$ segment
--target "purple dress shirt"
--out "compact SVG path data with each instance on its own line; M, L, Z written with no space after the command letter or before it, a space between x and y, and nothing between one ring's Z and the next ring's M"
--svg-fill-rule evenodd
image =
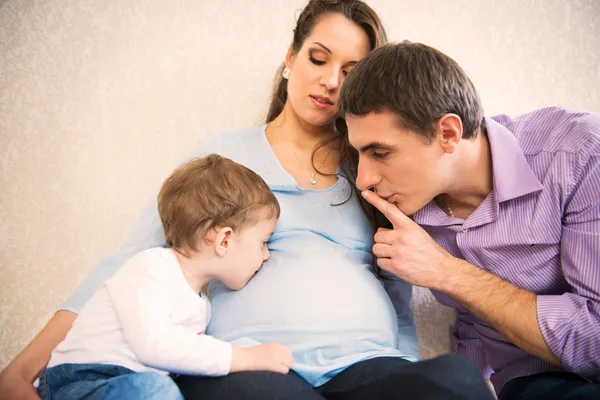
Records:
M573 112L558 108L546 108L513 119L504 115L486 118L486 128L491 150L493 170L493 189L476 210L465 220L448 217L433 200L414 215L414 219L442 246L451 254L537 295L537 318L543 337L551 350L561 362L564 369L594 380L600 379L600 115ZM438 302L457 309L457 324L453 337L455 350L473 361L486 379L490 377L498 392L511 379L559 368L526 353L448 296L434 292Z

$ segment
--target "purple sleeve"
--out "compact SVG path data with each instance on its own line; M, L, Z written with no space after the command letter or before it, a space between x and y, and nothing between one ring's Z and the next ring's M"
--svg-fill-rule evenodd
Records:
M563 232L561 242L561 261L564 277L572 288L570 292L559 295L538 295L537 300L537 308L538 320L543 337L551 350L560 361L565 369L586 377L597 377L600 373L600 185L600 140L596 140L596 145L591 146L595 156L588 157L581 165L579 177L574 185L566 204L566 210L563 217Z

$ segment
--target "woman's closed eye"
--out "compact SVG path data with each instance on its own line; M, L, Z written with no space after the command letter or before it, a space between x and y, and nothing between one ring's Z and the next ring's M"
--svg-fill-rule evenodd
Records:
M310 49L308 52L309 60L314 64L320 66L326 64L328 55L324 50L318 49Z
M324 65L326 62L322 60L320 60L316 58L311 55L309 55L309 58L312 63L319 66Z

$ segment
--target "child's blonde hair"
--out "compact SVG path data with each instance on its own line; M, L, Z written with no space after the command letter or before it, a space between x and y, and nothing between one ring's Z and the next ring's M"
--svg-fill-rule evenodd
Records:
M165 233L166 242L169 246L177 248L190 248L197 251L196 244L199 238L204 238L207 232L221 226L228 226L235 230L239 230L257 223L262 219L279 218L280 210L278 201L262 178L251 170L227 158L213 154L202 158L193 159L176 169L164 183L158 195L158 209Z

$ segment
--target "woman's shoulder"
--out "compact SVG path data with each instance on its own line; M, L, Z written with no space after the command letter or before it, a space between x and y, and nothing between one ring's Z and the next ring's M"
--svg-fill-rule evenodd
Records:
M191 157L200 157L212 153L216 153L226 157L231 157L241 151L246 151L250 148L261 144L261 139L263 138L265 125L250 128L237 130L230 130L216 131L205 135L192 151Z

